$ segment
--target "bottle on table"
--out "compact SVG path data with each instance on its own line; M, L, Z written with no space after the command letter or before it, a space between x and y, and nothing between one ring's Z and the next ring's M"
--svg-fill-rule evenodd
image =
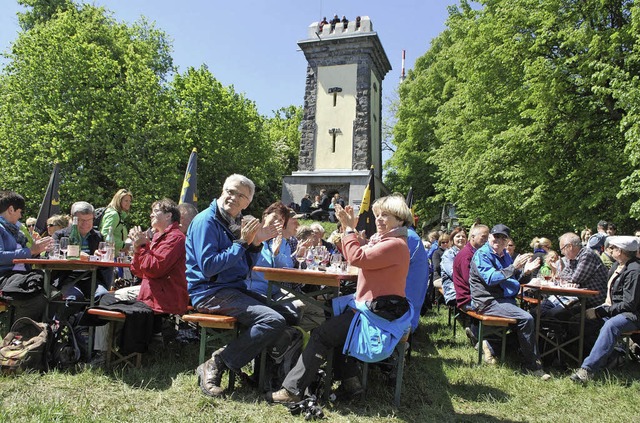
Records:
M78 219L76 215L73 218L71 230L69 237L69 243L66 256L68 260L79 260L81 251L82 241L78 228Z

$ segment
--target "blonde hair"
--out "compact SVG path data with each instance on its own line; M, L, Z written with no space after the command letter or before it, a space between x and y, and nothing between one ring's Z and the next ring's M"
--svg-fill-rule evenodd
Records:
M128 190L123 188L123 189L118 190L112 199L108 206L114 209L119 213L123 211L122 210L121 204L122 200L125 196L130 196L132 201L133 199L132 193Z
M531 248L535 250L535 249L544 248L549 249L553 246L550 240L544 237L536 237L531 241L531 245L530 243Z
M394 216L399 220L403 221L403 226L410 226L413 222L413 216L403 197L395 195L382 197L375 201L372 207L373 212L376 216L386 211Z
M58 226L62 228L66 228L69 224L69 216L67 215L54 215L47 219L47 224L52 224L50 225Z

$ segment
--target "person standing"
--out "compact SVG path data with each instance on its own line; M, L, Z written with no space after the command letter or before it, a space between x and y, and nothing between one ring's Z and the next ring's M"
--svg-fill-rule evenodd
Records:
M106 240L110 232L112 232L116 255L124 248L128 233L127 229L124 224L124 222L130 209L132 201L132 193L126 189L119 189L116 193L105 210L99 228L100 232Z
M280 228L276 223L264 225L257 219L249 217L243 220L242 211L251 203L255 190L255 184L245 176L234 174L225 179L222 192L218 198L213 200L208 208L198 214L191 223L187 232L186 247L186 275L189 295L193 306L198 312L221 314L235 317L243 328L248 328L226 346L214 352L211 358L197 368L198 383L203 394L214 397L222 395L221 379L226 369L237 372L280 336L287 324L285 317L266 305L266 298L245 288L245 280L262 249L262 242L276 236Z

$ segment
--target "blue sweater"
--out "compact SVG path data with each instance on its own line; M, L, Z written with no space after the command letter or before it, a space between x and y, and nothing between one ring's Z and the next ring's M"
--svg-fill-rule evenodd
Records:
M429 269L427 253L419 236L411 227L408 230L407 240L410 256L410 261L408 273L406 280L405 296L413 306L415 312L411 321L412 331L415 331L419 323L420 313L425 297L428 286L429 278Z
M0 275L12 270L14 266L13 259L18 259L31 258L32 255L30 249L23 246L19 249L17 249L17 243L14 237L0 224Z
M277 255L274 255L272 249L273 239L263 242L262 251L255 264L257 266L277 268L294 268L293 261L291 255L291 249L287 240L283 240ZM252 291L267 295L268 283L263 273L252 270L250 276L246 281L246 287ZM281 297L281 292L272 292L273 299L277 299ZM281 291L279 290L274 287L274 291Z
M248 246L237 240L231 232L216 216L217 206L215 198L208 208L200 213L194 218L189 227L186 240L186 274L188 289L192 304L195 308L203 300L213 295L222 288L245 288L245 280L248 276L251 268L257 259L260 248Z

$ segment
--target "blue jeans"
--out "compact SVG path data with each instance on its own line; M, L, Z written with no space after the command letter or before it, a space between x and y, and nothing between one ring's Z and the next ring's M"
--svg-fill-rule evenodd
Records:
M520 349L523 356L525 367L531 370L536 370L541 368L540 358L535 340L535 321L533 316L516 305L514 299L508 298L502 298L491 301L484 309L478 311L483 314L503 317L512 318L517 320L517 333Z
M284 315L288 314L284 308L279 312L266 305L266 297L256 293L243 289L224 288L197 304L195 308L200 312L226 315L235 317L240 325L246 329L241 332L238 337L229 343L221 354L221 358L230 369L237 371L257 356L266 347L275 341L280 336L287 324ZM286 316L291 318L294 324L296 319L292 316Z
M613 351L617 340L622 333L640 329L640 324L630 320L621 313L611 318L606 318L604 325L599 332L597 340L588 357L585 358L581 367L593 372L595 372L605 366L610 355Z

